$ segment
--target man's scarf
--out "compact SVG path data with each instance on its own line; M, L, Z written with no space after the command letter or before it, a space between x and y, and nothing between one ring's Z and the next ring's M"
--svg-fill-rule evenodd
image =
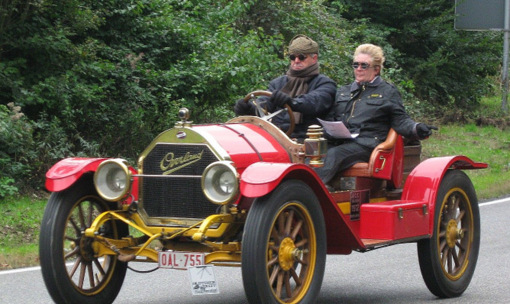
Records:
M319 63L318 62L304 69L300 70L295 70L289 69L286 74L289 80L281 90L283 92L288 94L289 96L294 97L304 94L308 93L308 82L314 77L320 73Z

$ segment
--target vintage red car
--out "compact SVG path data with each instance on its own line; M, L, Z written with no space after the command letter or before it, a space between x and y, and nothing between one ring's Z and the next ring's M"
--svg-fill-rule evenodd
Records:
M154 263L156 268L188 269L217 266L240 266L248 303L312 303L318 295L322 283L327 254L349 254L353 251L363 252L401 243L417 242L420 267L425 282L431 292L438 297L457 297L469 286L477 261L480 239L480 218L476 194L470 179L462 170L486 168L488 164L476 162L464 156L449 156L420 160L421 148L419 143L408 142L391 130L387 140L375 149L369 162L357 164L336 176L333 191L329 191L313 170L313 166L320 166L327 147L319 126L312 126L304 144L297 143L270 122L269 117L241 116L220 124L195 125L190 122L188 110L182 109L179 114L181 119L173 128L163 132L141 153L136 166L130 166L125 159L69 158L58 162L47 172L46 187L52 193L43 218L40 236L40 259L45 285L56 303L113 303L122 285L128 264L134 262ZM246 96L245 100L269 93L257 91Z

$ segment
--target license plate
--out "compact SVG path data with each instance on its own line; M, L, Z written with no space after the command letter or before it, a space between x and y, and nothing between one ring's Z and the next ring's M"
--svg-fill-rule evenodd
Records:
M205 253L187 252L165 251L163 252L159 252L158 259L158 263L160 268L180 269L187 269L191 267L195 267L205 265Z

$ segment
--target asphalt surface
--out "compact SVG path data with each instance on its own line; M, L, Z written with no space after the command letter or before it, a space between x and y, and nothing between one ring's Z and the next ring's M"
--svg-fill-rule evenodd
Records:
M416 244L402 244L365 253L354 253L346 256L328 255L323 285L317 303L427 303L441 304L462 303L510 303L510 296L508 292L510 273L510 244L508 228L510 224L510 198L482 202L480 206L482 229L481 249L474 277L465 293L459 298L439 300L428 291L421 277L416 250ZM192 296L190 283L187 271L167 270L160 270L147 274L140 274L128 271L125 282L115 303L122 303L166 304L170 303L189 304L195 303L222 304L246 303L240 268L215 267L214 271L219 285L220 293L216 295L208 295ZM0 303L52 303L42 280L40 269L35 267L0 272ZM130 264L133 268L148 269L154 265Z

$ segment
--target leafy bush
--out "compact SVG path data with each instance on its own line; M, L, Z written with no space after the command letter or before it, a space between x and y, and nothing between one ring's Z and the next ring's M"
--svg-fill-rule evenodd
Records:
M14 179L7 177L1 177L0 180L0 199L1 199L15 195L18 191L18 188L12 185L15 182Z
M363 22L366 26L367 31L356 32L356 37L362 41L369 41L382 45L387 53L389 67L401 69L403 78L412 80L414 84L411 91L407 88L408 92L437 107L436 115L448 108L457 108L472 109L479 105L480 98L489 92L489 76L498 75L500 63L500 49L502 34L497 32L467 32L454 30L454 5L453 1L437 0L343 0L342 16L356 22ZM388 52L389 46L398 52Z
M430 115L429 101L439 106L476 105L476 98L485 91L485 76L495 73L495 49L499 50L498 38L494 33L487 37L455 32L451 29L451 2L444 0L435 0L428 6L425 0L374 1L240 0L90 0L44 1L16 0L11 3L0 3L0 15L5 18L0 28L0 99L5 107L0 110L1 135L8 144L0 147L0 169L4 169L0 186L4 191L25 185L38 188L42 186L44 172L59 159L71 156L109 156L133 159L158 133L174 125L179 107L190 107L193 121L202 123L224 121L234 116L233 103L250 91L266 88L271 79L286 72L288 65L286 46L295 34L307 34L319 43L321 71L340 84L352 82L351 55L359 43L372 42L383 46L387 59L384 76L399 86L411 115ZM13 108L6 108L6 100L22 107L25 117L12 121Z
M25 180L29 180L30 176L31 163L36 156L33 152L34 142L32 137L33 129L32 125L24 116L19 106L15 106L13 102L6 105L0 105L0 171L3 175L0 179L0 199L15 194L23 185Z

